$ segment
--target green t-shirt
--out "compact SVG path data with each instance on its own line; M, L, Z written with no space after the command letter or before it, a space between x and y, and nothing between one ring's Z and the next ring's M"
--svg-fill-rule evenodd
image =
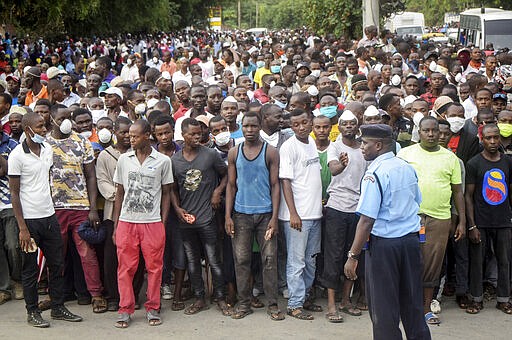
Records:
M325 204L327 202L328 196L327 189L331 181L331 173L328 166L327 159L327 152L328 148L327 148L323 151L318 151L319 158L321 167L321 171L322 191L322 200Z
M422 196L422 200L419 212L438 219L447 219L451 218L451 206L450 202L452 194L451 184L461 184L461 171L459 161L455 154L448 150L441 147L438 151L433 152L429 152L423 149L419 144L400 149L397 156L403 159L412 165L416 171L418 178L418 182Z

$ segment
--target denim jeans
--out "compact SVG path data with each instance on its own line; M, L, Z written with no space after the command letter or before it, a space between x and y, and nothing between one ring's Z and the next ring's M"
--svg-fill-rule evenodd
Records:
M234 237L232 240L236 275L236 279L241 309L246 310L250 309L250 304L252 295L251 290L251 266L253 238L255 237L260 248L261 259L257 259L262 262L263 288L269 305L277 304L277 236L265 241L264 237L271 217L271 213L265 214L256 214L250 215L235 212L233 218L235 229Z
M21 272L22 268L21 251L18 240L19 236L19 229L12 209L8 209L0 210L0 291L7 291L10 284L10 279L17 282L21 282Z
M191 228L181 228L183 243L188 263L189 276L194 294L196 298L205 298L205 289L202 274L201 257L201 247L210 266L213 281L214 297L220 299L224 298L225 294L225 286L222 265L218 254L216 250L217 238L217 229L214 221L207 226Z
M477 244L470 242L470 292L476 302L481 302L483 299L483 281L484 277L483 266L484 259L486 252L486 246L488 243L493 245L498 265L498 281L496 293L498 302L508 302L510 295L510 271L511 239L511 228L480 228L481 242Z
M316 261L315 256L320 252L321 238L321 219L315 220L302 220L302 231L291 228L289 221L284 221L284 230L286 238L287 248L287 282L289 293L288 308L293 309L303 306L307 292L311 287L315 278Z

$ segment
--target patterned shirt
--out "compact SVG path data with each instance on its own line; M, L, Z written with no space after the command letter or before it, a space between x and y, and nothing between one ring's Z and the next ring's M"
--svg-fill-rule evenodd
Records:
M64 209L85 210L89 210L89 203L84 166L94 162L94 153L90 142L72 131L69 137L62 139L55 139L50 135L46 138L53 150L53 166L50 172L51 185L53 202L56 209Z
M2 176L0 179L0 210L8 209L12 207L11 202L11 197L8 180L8 176ZM1 156L7 159L10 153L18 144L15 140L11 138L5 133L1 133L0 150L0 156Z

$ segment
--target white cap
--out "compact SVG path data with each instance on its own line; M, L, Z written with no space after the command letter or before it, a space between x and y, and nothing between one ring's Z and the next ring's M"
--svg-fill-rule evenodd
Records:
M404 98L404 105L410 104L410 103L414 102L417 98L416 96L412 95L408 95L408 96Z
M49 67L46 72L48 79L52 79L58 76L58 75L67 74L67 72L63 70L57 68L57 67L51 66L53 67Z
M163 71L160 76L155 82L155 84L159 82L159 81L163 79L169 80L173 79L172 78L169 72L167 71Z
M380 114L379 110L373 105L371 105L365 110L364 115L364 116L368 117L379 116Z
M356 116L354 115L352 111L348 110L344 110L342 114L339 118L338 122L345 121L350 121L355 120L357 123L358 121L358 120Z
M119 96L122 101L123 97L123 93L121 89L116 87L109 87L109 88L105 90L100 93L100 96L103 96L107 94L113 94Z
M314 85L310 85L312 86L309 86L307 90L308 94L310 94L312 96L317 96L319 93L318 88Z
M258 48L254 46L252 46L248 51L249 54L251 54L258 51Z
M233 96L229 96L225 98L224 101L227 102L237 103L237 101Z

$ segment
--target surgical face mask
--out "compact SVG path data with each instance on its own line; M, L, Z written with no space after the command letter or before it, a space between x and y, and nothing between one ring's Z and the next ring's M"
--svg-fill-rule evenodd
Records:
M311 71L311 75L315 76L317 79L320 75L320 71L321 72L318 68L317 70L313 70Z
M70 134L72 130L72 124L71 120L67 119L64 119L61 123L59 127L60 132L64 134Z
M328 118L332 118L336 116L337 112L337 107L335 106L328 106L326 107L320 107L319 112L320 110L320 114Z
M30 137L32 138L31 139L34 143L41 144L44 142L45 138L46 137L40 136L42 135L36 134L30 127L30 129L34 135Z
M286 108L288 103L286 102L283 103L283 102L276 100L275 99L274 104L278 106L282 109L285 109Z
M500 131L500 135L505 138L507 138L511 136L512 134L512 124L506 123L497 123L497 125Z
M98 131L98 137L100 142L106 144L110 142L112 138L112 134L111 131L105 128L104 128Z
M127 65L130 65L128 66L132 65L132 59L127 59Z
M134 109L135 113L139 115L143 115L146 111L146 104L144 103L139 103L141 104L137 104Z
M193 52L188 52L189 59L192 59L194 55Z
M272 65L270 68L271 72L275 74L279 73L281 69L281 66L277 65Z
M263 61L257 61L256 64L257 68L261 68L265 66L265 62Z
M214 137L214 138L216 145L221 146L228 144L231 138L231 133L228 131L223 131L225 132L221 132L215 136Z
M413 122L416 127L419 127L419 124L421 120L425 117L423 113L418 111L413 116Z
M84 132L80 132L79 135L80 135L86 139L89 139L92 135L92 131L82 131Z
M457 73L454 78L455 82L459 83L459 81L460 83L463 77L461 73Z
M405 100L402 98L400 98L400 106L403 108L405 105Z
M435 72L437 67L437 63L434 61L432 61L429 65L429 70L433 72Z
M396 74L392 76L391 81L392 85L395 86L399 86L401 83L401 77L397 74Z
M446 119L450 124L450 129L453 133L457 133L461 130L465 123L465 119L460 117L449 117Z
M154 64L157 64L158 62L158 58L157 57L153 57L152 60Z

